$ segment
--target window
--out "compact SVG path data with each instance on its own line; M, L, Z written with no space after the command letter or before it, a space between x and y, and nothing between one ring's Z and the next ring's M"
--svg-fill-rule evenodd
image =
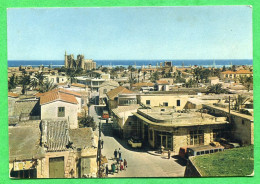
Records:
M226 74L226 77L228 77L228 74Z
M132 122L129 122L128 125L131 126Z
M58 107L58 117L65 117L65 107Z
M168 106L168 102L163 102L163 106Z
M204 131L202 130L196 130L194 131L190 131L190 145L203 145L204 143Z
M242 125L246 124L245 123L243 119L242 121Z
M180 106L180 100L177 100L177 106Z
M146 105L150 105L150 100L146 100Z
M107 93L107 89L104 89L103 92L104 94Z

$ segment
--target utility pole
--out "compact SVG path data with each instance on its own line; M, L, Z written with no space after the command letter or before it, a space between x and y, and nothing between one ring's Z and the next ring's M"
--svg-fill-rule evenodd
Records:
M97 158L98 164L98 177L101 177L101 120L100 118L99 127L99 134L98 147L98 151L97 155L98 159Z
M230 95L229 97L229 123L231 123L231 119L230 108L231 104L230 99Z

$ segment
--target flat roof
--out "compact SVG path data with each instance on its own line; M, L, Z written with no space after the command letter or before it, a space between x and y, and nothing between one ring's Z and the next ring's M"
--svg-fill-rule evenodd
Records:
M251 121L254 121L254 117L249 115L239 113L232 110L231 109L230 114L241 117L247 119ZM215 109L223 111L227 113L229 113L229 110L224 108L218 107L213 105L203 104L203 106L209 107Z
M148 109L138 109L138 112L133 114L140 119L149 124L153 125L171 127L179 127L190 126L207 125L211 125L228 124L228 123L225 118L226 117L217 117L208 114L202 113L202 117L200 112L196 112L184 113L180 113L174 112L171 114L159 113L161 112L153 113L145 112L145 110L150 110Z

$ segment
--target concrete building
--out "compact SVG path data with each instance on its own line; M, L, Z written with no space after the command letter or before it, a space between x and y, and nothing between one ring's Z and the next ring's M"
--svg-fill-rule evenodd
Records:
M136 83L131 85L131 89L137 91L145 92L154 91L154 83L148 82L143 82L141 83Z
M132 113L135 112L137 112L137 109L140 108L140 105L136 104L131 104L133 105L125 106L118 106L117 108L113 109L112 108L113 122L113 128L116 133L121 136L125 138L129 138L130 136L135 134L135 128L132 128L133 125L135 121L135 119Z
M9 163L10 177L15 178L73 178L96 177L97 169L96 157L97 153L97 138L93 133L92 128L69 129L69 123L65 120L45 120L31 123L21 126L9 127L9 148L10 158Z
M169 82L168 81L164 81L163 79L163 81L157 80L155 84L155 88L154 86L156 92L157 91L169 91Z
M84 59L84 55L78 55L76 60L75 58L74 60L74 56L73 54L69 55L68 56L66 52L65 53L65 57L64 64L65 68L76 68L74 69L80 68L84 70L89 70L96 69L96 62L92 61L94 60L88 59Z
M238 141L243 145L247 145L254 144L254 120L253 116L248 115L239 113L232 110L230 111L230 115L229 114L229 110L226 108L218 107L214 105L210 105L206 104L208 105L203 105L203 108L208 109L211 114L219 116L224 116L228 118L230 117L231 133L231 139Z
M226 120L226 117L216 117L205 113L193 111L187 111L179 113L171 109L157 108L152 108L150 109L138 109L136 113L133 113L137 120L133 126L136 127L136 131L139 137L143 139L144 143L147 143L150 147L158 149L162 146L167 150L172 150L173 155L178 155L180 147L190 145L207 145L216 138L220 134L226 131L228 123Z
M250 77L248 76L253 76L253 72L252 72L248 70L240 70L238 71L227 71L221 72L220 77L223 80L230 80L239 79L241 77L246 76Z
M121 86L118 87L108 92L107 93L108 103L108 107L111 114L111 110L117 107L119 102L118 100L119 96L119 94L133 94L133 92Z
M118 87L119 87L119 86L118 82L111 80L107 81L106 81L99 86L99 105L105 105L107 102L107 97L106 93L107 93L112 90Z
M209 80L210 85L214 85L219 83L219 78L217 77L210 77L208 78Z
M182 110L186 104L188 100L189 96L188 95L168 94L160 94L154 93L152 94L143 94L137 95L137 100L139 105L140 104L149 107L161 107L170 108L178 110Z
M53 83L53 84L66 83L68 82L68 80L67 76L59 75L52 75L48 74L46 75L47 74L43 75L44 77L44 79L45 81Z
M100 74L102 75L98 75L100 76L96 78L95 77L87 76L75 77L78 83L83 84L88 86L91 90L92 91L98 92L100 87L104 82L109 81L110 81L110 75L108 74Z
M40 98L41 114L41 120L48 120L52 119L57 120L67 120L69 123L69 128L73 129L78 128L78 125L77 114L81 112L81 106L82 104L81 99L81 95L78 93L63 89L59 88L60 89L55 89L49 92L36 94L36 96Z

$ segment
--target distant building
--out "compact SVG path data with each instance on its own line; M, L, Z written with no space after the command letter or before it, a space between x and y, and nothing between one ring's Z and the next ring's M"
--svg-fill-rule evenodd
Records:
M221 72L220 77L223 81L224 79L233 80L237 78L238 79L240 77L246 76L250 77L248 76L253 76L253 72L252 72L248 70L241 70L237 71L227 71Z
M66 54L66 51L65 53L65 59L64 64L65 68L80 68L84 70L89 70L96 69L96 62L95 62L91 59L84 59L84 55L78 55L76 60L75 58L74 60L74 56L73 54L69 55Z
M121 94L133 94L133 92L121 86L120 86L116 88L108 92L107 91L108 103L108 107L111 113L111 110L117 107L119 103L119 95ZM130 96L130 100L132 100L132 95Z
M208 80L209 78L209 83L212 85L218 84L219 82L219 78L217 77L209 77Z

